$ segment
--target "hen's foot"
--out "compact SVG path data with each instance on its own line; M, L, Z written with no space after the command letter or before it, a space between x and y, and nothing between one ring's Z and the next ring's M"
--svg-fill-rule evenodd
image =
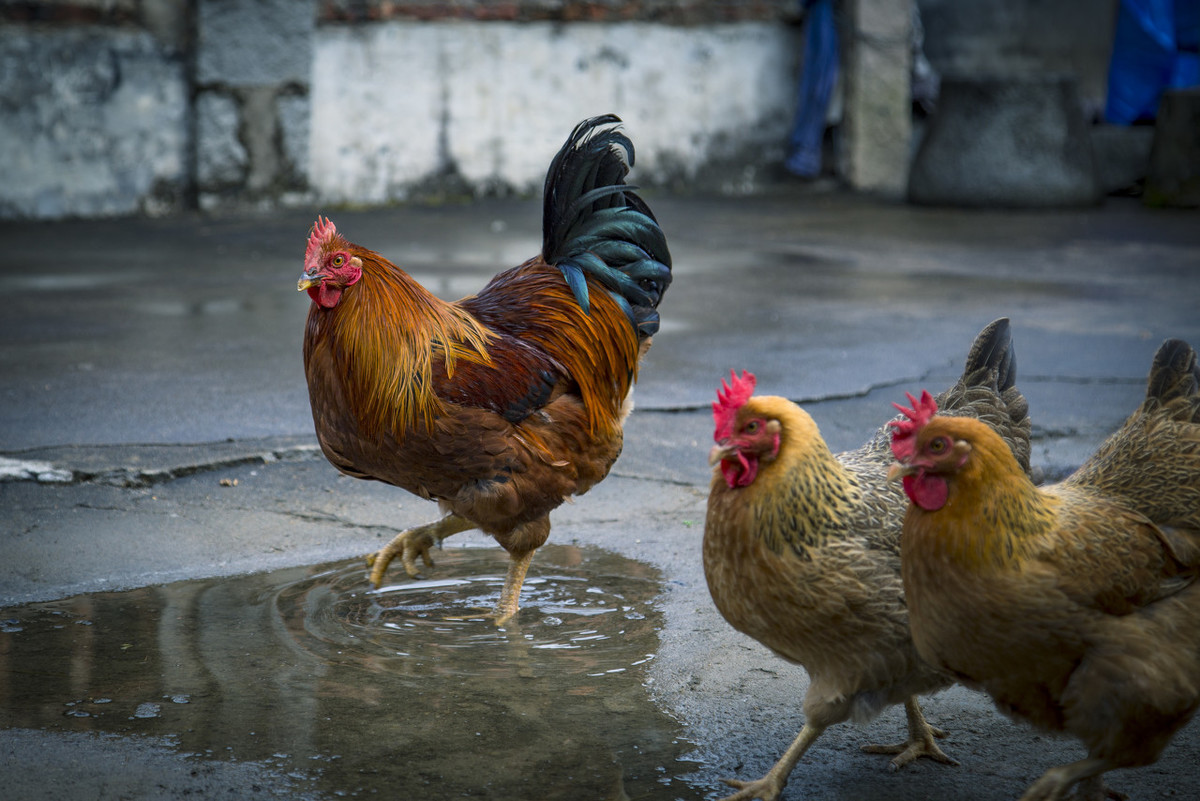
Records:
M1106 799L1124 799L1125 795L1107 789L1102 780L1102 773L1110 767L1103 759L1088 758L1074 763L1054 767L1046 771L1021 797L1020 801L1059 801L1069 796L1081 801L1106 801ZM1074 794L1069 794L1068 790L1078 782L1078 786Z
M735 794L721 799L721 801L751 801L756 798L762 801L777 801L786 785L786 777L780 777L772 771L760 779L753 781L742 781L734 779L721 779L723 783L738 790Z
M919 758L926 757L947 765L959 765L957 761L946 755L934 741L932 737L944 737L945 733L939 730L933 730L929 739L910 740L900 743L885 745L874 744L861 746L861 750L866 753L895 755L890 764L890 770L897 770Z
M448 536L474 527L472 523L455 515L448 515L438 521L402 531L382 549L366 557L367 566L371 568L369 581L377 589L381 586L386 569L396 556L400 556L408 576L415 578L418 574L416 560L419 556L426 567L433 567L433 561L429 553L430 549Z
M931 725L926 721L915 696L905 700L905 707L909 736L906 742L890 745L863 745L862 750L867 753L897 755L892 759L889 768L894 771L899 769L918 758L926 757L946 765L959 765L957 761L947 756L935 742L935 738L945 738L946 732Z
M785 753L775 764L768 773L758 780L746 782L734 779L721 779L724 783L738 790L735 794L721 801L751 801L756 798L765 801L776 801L780 796L795 765L812 744L817 740L825 728L806 723L791 744Z

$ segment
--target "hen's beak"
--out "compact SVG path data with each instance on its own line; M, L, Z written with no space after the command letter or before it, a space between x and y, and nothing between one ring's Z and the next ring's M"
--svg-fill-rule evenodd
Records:
M899 481L905 476L916 474L920 470L917 467L897 462L890 467L887 474L887 482L894 482Z
M710 466L714 465L726 458L732 456L736 451L736 447L728 441L716 443L710 451L708 460Z
M298 281L297 287L298 291L304 291L314 286L319 286L325 277L317 272L304 272Z

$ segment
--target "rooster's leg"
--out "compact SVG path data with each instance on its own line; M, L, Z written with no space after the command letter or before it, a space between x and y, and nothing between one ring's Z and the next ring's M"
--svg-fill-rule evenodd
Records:
M519 555L510 555L510 563L504 586L499 600L493 612L494 621L497 626L501 626L508 622L517 612L520 591L530 564L536 550L530 550Z
M1068 791L1076 782L1080 782L1078 797L1084 801L1102 801L1106 798L1120 796L1106 790L1100 775L1111 767L1106 760L1095 758L1088 758L1073 763L1057 766L1046 771L1021 797L1020 801L1055 801L1066 798Z
M371 569L369 581L377 590L382 583L384 573L392 560L399 554L409 577L417 577L416 557L420 556L426 567L433 567L433 562L429 554L430 548L449 536L476 527L472 522L451 513L436 522L404 530L383 548L377 552L367 556L367 564Z
M893 745L869 745L861 747L864 752L871 753L896 755L891 762L891 770L897 770L917 758L927 757L944 764L957 765L957 761L947 756L936 744L935 737L946 737L944 732L932 726L925 720L916 696L910 696L905 702L905 706L909 736L906 742Z
M780 796L795 765L812 744L825 729L807 722L785 753L769 771L760 779L748 782L732 779L722 779L724 783L739 790L737 793L721 801L750 801L757 798L763 801L776 801Z

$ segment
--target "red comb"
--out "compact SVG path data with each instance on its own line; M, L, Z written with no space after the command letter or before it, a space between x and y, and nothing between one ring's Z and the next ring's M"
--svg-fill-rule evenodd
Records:
M336 228L332 221L326 218L323 221L319 214L317 220L312 227L306 250L305 257L306 263L316 257L317 254L322 245L330 238L337 233Z
M908 419L891 421L888 425L894 429L892 436L892 452L898 460L903 461L913 454L913 440L919 430L937 413L938 409L935 399L927 390L923 390L919 400L910 393L905 394L912 406L905 407L897 403L892 404Z
M732 435L735 415L737 411L753 394L756 384L756 377L751 373L744 370L740 379L731 369L731 377L729 383L722 381L722 389L717 392L718 400L712 404L715 428L714 433L714 440L719 441Z

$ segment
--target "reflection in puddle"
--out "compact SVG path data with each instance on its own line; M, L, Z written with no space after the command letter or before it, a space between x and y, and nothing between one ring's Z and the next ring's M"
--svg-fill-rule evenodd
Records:
M524 588L518 622L499 630L484 615L497 598L506 566L504 552L493 547L444 550L430 581L404 581L370 592L361 560L229 579L191 581L119 593L102 593L0 610L0 720L2 726L170 737L186 752L210 759L262 762L335 796L383 793L396 798L475 796L497 799L694 799L703 795L677 778L695 767L679 759L690 748L673 721L653 707L642 686L644 668L658 646L657 576L652 568L597 549L549 545L540 549Z

